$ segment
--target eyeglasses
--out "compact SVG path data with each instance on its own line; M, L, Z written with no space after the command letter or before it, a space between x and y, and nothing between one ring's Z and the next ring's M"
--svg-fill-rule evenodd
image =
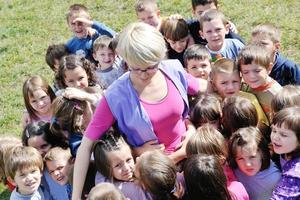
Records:
M140 74L144 72L147 73L153 73L157 71L158 67L157 63L156 65L145 68L147 69L133 68L132 67L128 69L130 70L128 71L132 71L133 73Z

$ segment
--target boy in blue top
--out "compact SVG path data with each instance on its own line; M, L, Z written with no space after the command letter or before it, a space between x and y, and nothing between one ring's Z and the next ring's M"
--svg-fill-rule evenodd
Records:
M209 9L202 14L200 18L200 29L199 33L201 37L207 40L206 47L210 53L213 61L222 57L234 60L238 55L239 51L244 47L243 43L236 39L225 39L225 35L229 32L229 27L228 22L222 12L215 9Z
M70 29L75 35L67 42L66 46L70 54L78 54L83 56L91 61L94 61L92 55L92 51L93 43L96 38L101 35L107 35L113 37L115 33L113 30L101 23L94 21L92 21L87 9L84 5L80 4L71 5L67 14L67 22Z
M264 23L266 24L261 24L254 28L252 32L251 42L263 45L271 49L274 55L273 58L273 65L271 69L270 76L275 80L282 86L290 84L299 85L300 83L300 70L299 66L295 63L282 56L279 52L280 46L280 31L277 27L270 23Z
M199 33L200 27L200 17L203 12L209 9L218 9L218 1L216 0L193 0L191 1L192 5L192 12L194 16L197 19L191 19L187 21L190 33L194 40L196 44L200 44L205 45L207 44L207 41L201 37ZM235 26L232 22L228 21L230 27L229 30L225 37L228 38L232 38L240 40L243 43L245 43L243 39L237 34L237 31Z

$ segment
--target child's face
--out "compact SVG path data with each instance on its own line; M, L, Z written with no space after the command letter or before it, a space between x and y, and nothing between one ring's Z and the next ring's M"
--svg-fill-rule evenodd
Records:
M208 58L204 59L191 59L187 60L187 71L192 75L197 78L201 78L207 80L209 75L211 71L211 66L210 62Z
M258 149L253 147L253 145L249 145L248 143L248 145L241 147L242 146L238 146L237 150L237 154L235 160L239 168L242 172L248 176L253 176L257 174L260 170L262 165L262 156Z
M51 99L49 95L43 90L42 89L38 89L32 92L32 96L29 96L29 102L33 109L39 114L44 115L42 114L46 114L50 111L51 103Z
M267 80L266 80L268 76L268 72L266 68L257 64L252 63L247 65L242 64L241 67L241 73L244 80L250 87L255 89L265 84L266 84Z
M212 2L213 3L202 5L197 5L193 11L192 11L194 16L198 19L200 19L201 16L203 12L209 9L217 9L216 5Z
M109 159L110 165L112 168L112 174L115 179L122 181L130 181L133 179L134 167L135 167L133 158L131 152L130 148L126 145L122 145L121 149L119 150L108 152L107 151L107 156Z
M51 145L46 142L43 138L43 135L38 135L40 136L35 136L28 139L28 146L34 147L34 148L38 150L42 157L44 157L45 154L50 150L51 146Z
M217 18L210 21L204 21L203 24L203 30L199 32L202 37L207 40L209 49L213 51L219 51L222 47L225 39L225 35L227 34L229 30L227 26L224 25L222 20L218 18Z
M65 84L69 87L74 87L80 89L82 89L88 87L88 79L86 71L81 67L76 67L76 68L68 70L68 69L66 70L64 76L65 74Z
M230 73L226 73L218 72L219 73L215 73L212 81L213 85L214 88L219 95L223 98L231 96L239 92L240 90L241 83L241 79L239 73L237 72Z
M290 153L296 149L298 146L299 148L299 143L295 132L286 128L284 127L286 126L278 126L275 124L276 125L272 125L271 140L275 153L280 154L285 154Z
M156 28L157 28L160 23L160 11L158 10L147 9L141 12L137 12L137 16L139 20Z
M181 39L177 41L174 41L167 38L167 40L166 38L167 42L171 45L169 46L178 53L180 53L184 51L187 47L188 40L188 36L186 37Z
M16 185L18 189L18 192L23 195L28 195L32 194L36 191L37 191L40 185L42 175L40 169L37 167L31 167L27 169L17 170L14 178L14 182Z
M106 69L112 66L114 62L115 58L115 54L114 53L110 48L104 47L103 48L99 48L94 55L95 60L98 61L100 66L101 66L101 69Z
M80 38L85 38L87 35L87 28L85 24L81 22L77 21L75 22L74 20L77 18L83 18L90 19L86 16L88 15L84 12L82 11L79 13L69 17L68 21L68 25L71 31L74 33L75 37Z
M54 181L61 185L64 185L68 183L68 179L70 171L72 164L71 164L69 159L64 156L59 156L57 160L50 161L46 161L46 165L49 172L49 173Z

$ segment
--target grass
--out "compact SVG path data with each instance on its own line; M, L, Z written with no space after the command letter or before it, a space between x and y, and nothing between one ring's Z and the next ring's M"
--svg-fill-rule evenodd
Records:
M51 82L53 74L44 61L44 54L49 44L54 44L66 42L71 36L66 23L65 14L69 6L74 3L83 3L88 7L93 18L98 21L103 22L117 31L120 31L124 25L136 19L134 8L134 0L118 0L114 1L106 0L68 1L50 0L39 1L33 0L2 0L0 3L0 19L1 23L0 30L0 93L0 135L9 134L20 135L22 130L20 123L24 107L22 95L22 85L25 79L35 74L41 75ZM290 59L300 64L300 37L298 25L300 24L300 1L296 0L287 0L283 1L273 0L220 0L220 8L237 26L240 34L247 42L249 39L249 34L252 28L260 23L267 22L272 22L281 28L282 34L282 53ZM179 13L186 17L191 17L191 6L190 1L172 0L173 1L159 0L159 6L163 16L175 13ZM0 199L9 199L9 193L5 191L3 187L0 187Z

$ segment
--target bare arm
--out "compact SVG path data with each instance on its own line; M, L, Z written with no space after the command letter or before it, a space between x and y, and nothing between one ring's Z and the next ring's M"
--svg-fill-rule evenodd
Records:
M83 188L88 168L91 154L92 144L93 146L93 141L84 136L82 140L81 144L77 152L77 154L74 167L74 172L73 177L74 177L73 181L73 185L72 200L79 200L81 199L81 195Z

